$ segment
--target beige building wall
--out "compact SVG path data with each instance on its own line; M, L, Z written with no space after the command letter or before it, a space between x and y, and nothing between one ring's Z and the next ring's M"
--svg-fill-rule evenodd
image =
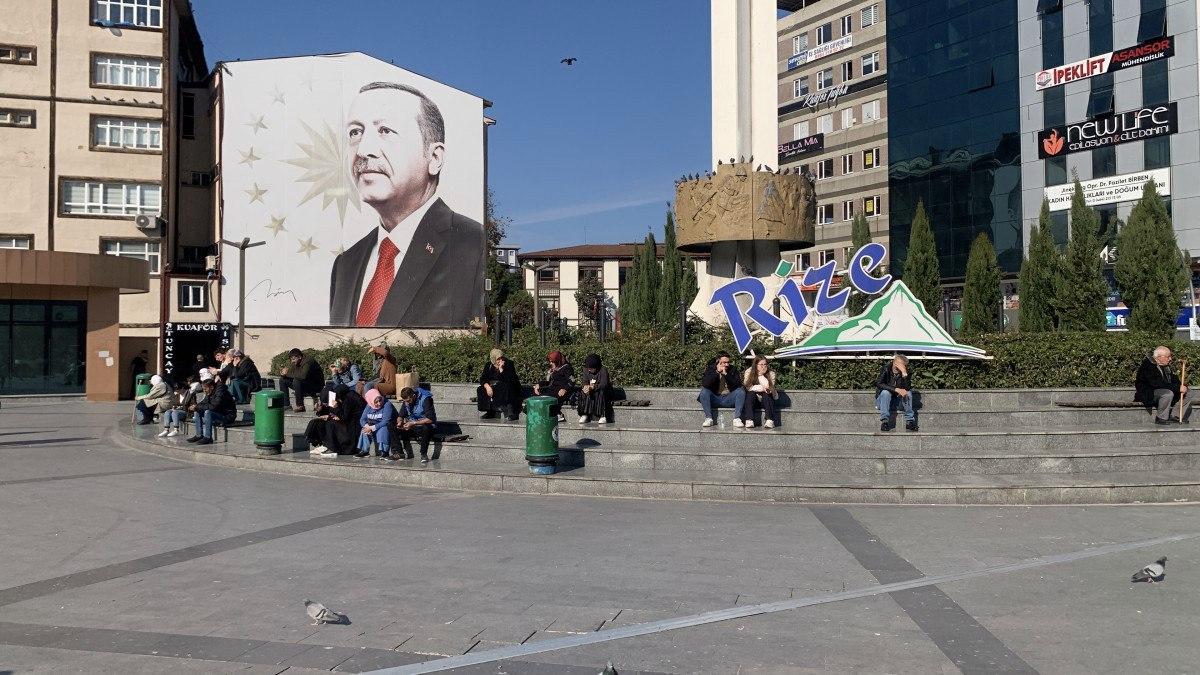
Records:
M563 261L559 268L559 316L572 324L577 324L579 319L579 309L575 295L579 285L579 272L580 266L578 261Z

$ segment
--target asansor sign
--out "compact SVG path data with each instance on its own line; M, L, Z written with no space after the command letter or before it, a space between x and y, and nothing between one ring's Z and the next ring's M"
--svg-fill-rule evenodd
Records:
M1082 122L1052 127L1039 132L1037 137L1039 158L1043 159L1130 142L1139 141L1176 133L1178 129L1177 103L1171 103L1145 107L1132 111L1104 115Z
M1038 91L1057 86L1070 82L1145 64L1174 55L1174 35L1152 39L1129 48L1095 56L1068 64L1039 71L1035 76L1035 86Z
M836 40L831 41L794 55L788 58L787 63L787 71L808 63L813 62L830 55L848 49L852 46L852 35L848 35Z
M793 158L807 153L821 151L824 147L824 133L820 133L809 136L778 145L778 161L781 163Z
M1153 180L1160 195L1165 196L1170 195L1170 169L1164 168L1108 177L1081 182L1086 206L1097 206L1140 200L1145 185L1148 181ZM1074 182L1044 188L1044 194L1051 211L1069 210L1075 190Z
M886 248L880 243L868 243L855 252L848 266L850 284L861 293L877 296L860 315L818 329L801 342L776 351L775 358L809 358L835 355L904 352L963 358L988 358L984 350L957 343L924 308L902 281L893 281L892 275L872 276L871 271L880 266L886 255ZM831 260L823 265L806 269L800 282L790 276L791 264L781 260L773 276L784 279L774 295L788 305L794 325L800 326L808 319L841 312L847 305L852 290L845 288L833 293L837 261ZM713 292L709 304L720 304L740 352L745 353L753 339L750 326L753 322L775 337L782 337L790 324L763 307L768 293L765 281L756 277L743 277L726 283ZM809 307L801 292L802 287L817 287L814 305ZM744 310L739 304L739 296L749 296Z

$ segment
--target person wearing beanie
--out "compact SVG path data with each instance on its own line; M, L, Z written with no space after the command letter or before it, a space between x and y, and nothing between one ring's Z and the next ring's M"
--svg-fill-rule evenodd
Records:
M481 419L489 419L495 417L497 413L503 413L509 421L518 421L522 395L522 390L514 361L509 360L501 349L495 348L489 352L489 361L485 366L480 377L477 392L477 408L482 414Z
M579 423L583 424L594 418L598 424L606 424L611 417L612 386L608 370L603 367L600 357L596 354L590 354L584 360L584 370L580 378L582 385L579 391L578 403Z
M550 352L547 356L549 363L546 379L534 385L534 394L541 396L554 396L558 401L552 408L552 414L556 414L560 422L565 421L565 417L561 411L562 405L568 401L575 393L577 388L574 371L572 366L560 351L555 350Z

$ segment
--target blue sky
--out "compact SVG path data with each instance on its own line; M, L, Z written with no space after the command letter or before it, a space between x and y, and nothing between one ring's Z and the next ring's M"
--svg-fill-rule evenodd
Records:
M710 127L709 8L705 0L611 0L606 2L425 0L192 0L209 62L359 50L486 98L495 104L487 113L499 122L490 132L490 178L500 214L512 218L507 239L527 251L584 243L607 243L641 240L651 226L659 238L677 176L708 169ZM558 63L568 55L580 59L572 68Z

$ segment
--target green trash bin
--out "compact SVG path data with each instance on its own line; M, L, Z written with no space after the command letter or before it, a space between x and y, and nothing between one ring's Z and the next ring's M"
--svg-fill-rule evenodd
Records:
M254 443L259 449L260 454L280 454L284 439L284 411L287 401L285 393L271 388L258 391L254 395Z
M550 411L557 402L557 398L546 396L535 396L525 400L526 424L526 457L532 474L553 474L558 460L558 417Z
M143 373L135 375L135 396L142 396L147 394L152 390L151 379L152 375L148 373Z

